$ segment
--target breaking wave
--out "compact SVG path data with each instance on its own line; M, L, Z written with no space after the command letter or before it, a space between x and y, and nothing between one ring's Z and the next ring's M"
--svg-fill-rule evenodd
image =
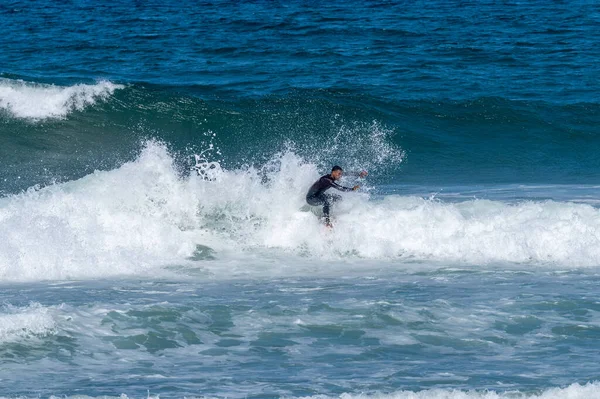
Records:
M99 171L78 180L27 191L0 199L0 275L3 280L25 280L87 278L127 274L145 274L166 265L183 265L209 259L213 262L200 262L207 268L215 267L230 256L255 253L326 260L367 259L386 261L394 267L401 267L402 261L449 262L464 265L502 263L567 267L594 266L600 264L600 210L588 204L551 201L524 201L516 203L485 200L447 202L413 196L388 195L374 198L365 190L361 193L345 193L343 202L333 210L337 228L330 232L322 228L316 211L305 206L304 192L319 175L317 167L290 151L280 153L264 166L227 170L213 166L210 178L181 174L172 156L163 144L152 141L146 143L137 159L111 171Z
M71 86L59 86L51 84L32 83L20 80L0 79L0 108L15 117L24 119L39 120L50 118L63 118L73 111L82 110L86 107L106 99L113 94L115 90L124 88L124 86L105 81L100 81L94 85L84 84L78 84Z

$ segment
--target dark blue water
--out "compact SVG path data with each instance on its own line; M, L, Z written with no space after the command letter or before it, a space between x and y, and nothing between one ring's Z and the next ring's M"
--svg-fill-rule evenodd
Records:
M511 182L598 183L597 171L599 67L598 6L595 2L403 2L329 3L121 2L103 5L75 2L7 2L0 9L1 34L0 72L10 81L17 79L68 86L103 79L127 85L104 102L70 114L67 120L33 124L6 114L1 118L7 128L0 137L1 156L15 158L14 169L1 168L4 193L59 179L78 177L97 168L111 168L128 158L143 136L159 137L180 151L196 144L207 129L217 133L224 156L232 165L259 152L268 157L287 140L298 143L323 141L342 126L378 121L393 132L390 139L407 151L406 163L389 167L388 179L402 173L402 182ZM26 175L19 185L4 177L15 169ZM4 94L0 103L6 111L15 95ZM39 108L46 100L39 98L30 108ZM31 166L30 157L43 158Z
M83 1L47 2L9 2L2 5L3 51L0 60L4 73L56 82L103 78L186 88L202 96L218 96L230 99L288 93L290 89L331 90L397 100L455 100L497 97L513 100L544 101L560 104L593 103L598 100L599 13L598 4L592 1L560 2L463 1L365 2L251 2L245 3L184 1L180 2L149 1L145 2L116 1L107 6Z
M279 397L488 398L600 398L596 354L600 297L596 294L600 249L600 4L592 1L376 1L284 2L116 1L105 4L81 0L49 1L1 1L0 6L0 397L102 396L155 397ZM368 180L345 179L342 184L364 186L334 207L335 230L325 231L304 201L305 190L333 164L370 172ZM201 154L208 180L190 173L194 154Z

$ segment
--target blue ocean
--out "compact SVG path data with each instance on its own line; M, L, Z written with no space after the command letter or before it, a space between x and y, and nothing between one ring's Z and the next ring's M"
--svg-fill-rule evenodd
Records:
M588 0L374 1L174 1L4 0L0 2L0 398L130 399L149 398L426 399L600 399L600 3ZM333 205L334 229L324 228L317 208L308 207L304 198L310 185L337 164L349 172L368 170L366 179L347 173L340 184L362 186Z

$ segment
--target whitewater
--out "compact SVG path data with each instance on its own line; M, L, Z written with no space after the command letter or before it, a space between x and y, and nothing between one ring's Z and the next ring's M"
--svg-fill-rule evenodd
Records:
M214 169L209 180L192 173L181 174L164 144L152 141L144 144L137 158L112 171L98 171L79 180L38 188L0 199L0 274L3 280L28 281L43 279L93 278L156 272L172 264L190 265L196 251L211 251L217 259L203 266L210 272L219 275L228 271L210 265L248 254L252 256L266 255L306 264L362 260L379 262L394 269L416 262L471 267L500 264L526 269L594 266L600 264L600 211L591 204L547 200L505 201L482 199L451 201L407 195L370 194L368 188L357 194L344 194L344 201L333 210L337 228L330 232L323 229L316 212L311 212L304 202L304 193L321 171L292 152L280 153L265 165L234 170ZM312 273L312 267L298 266L293 273Z
M63 86L29 82L22 80L0 78L0 109L17 118L35 121L56 118L63 118L73 111L82 110L100 101L108 99L116 90L124 88L123 85L114 84L108 81L100 81L95 84L78 84L70 86Z

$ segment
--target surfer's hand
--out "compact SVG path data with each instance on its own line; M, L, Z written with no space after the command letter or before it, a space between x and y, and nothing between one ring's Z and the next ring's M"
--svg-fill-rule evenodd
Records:
M358 190L360 187L359 185L355 185L352 189L354 191Z
M362 178L366 177L368 174L369 173L365 170L364 170L359 173L359 177Z

